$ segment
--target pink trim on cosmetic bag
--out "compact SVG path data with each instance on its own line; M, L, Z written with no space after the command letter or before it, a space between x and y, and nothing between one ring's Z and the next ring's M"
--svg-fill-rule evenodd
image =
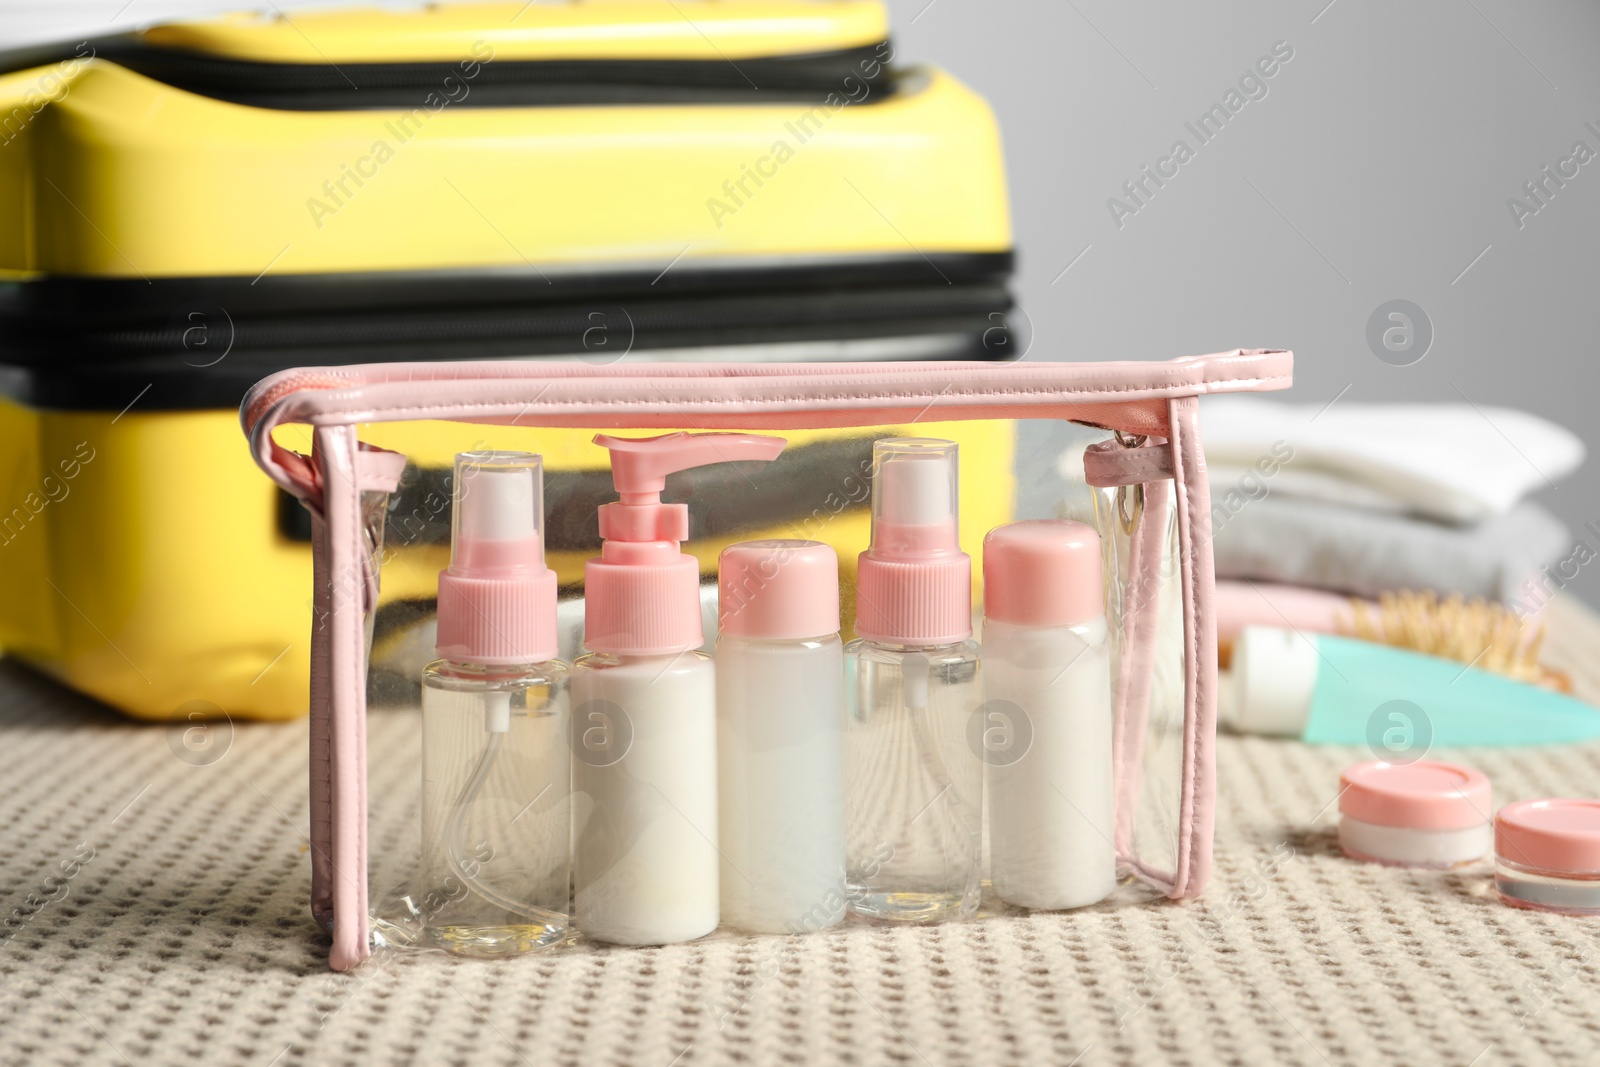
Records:
M312 508L314 588L311 676L309 829L312 863L312 913L333 938L329 965L336 970L346 970L368 956L365 721L365 614L377 601L377 577L366 564L362 540L361 492L393 492L404 468L404 456L358 443L354 426L329 426L316 429L310 468L317 471L318 503ZM326 485L348 487L348 492L328 494Z
M1167 399L1208 393L1282 389L1292 384L1292 353L1273 350L1238 350L1165 362L967 364L914 362L875 364L617 364L605 367L547 361L383 364L279 372L251 388L241 407L242 420L261 466L283 487L303 498L311 494L312 473L270 437L272 428L287 421L311 424L432 419L546 426L773 430L992 418L1062 418L1143 434L1167 436Z
M329 966L346 971L369 955L366 860L364 609L375 602L377 582L363 548L360 490L392 490L404 459L357 442L356 423L434 419L489 423L606 428L782 429L998 418L1060 418L1167 439L1177 501L1187 660L1185 762L1176 871L1156 871L1129 853L1130 869L1175 897L1193 896L1203 887L1210 865L1216 636L1210 614L1212 580L1207 495L1195 426L1195 398L1206 393L1288 388L1293 355L1270 350L1240 350L1162 363L880 364L727 365L510 362L392 364L282 372L257 384L242 405L242 420L259 465L313 512L319 624L313 635L311 820L313 853L312 912L333 935ZM315 455L309 459L275 444L271 430L288 421L315 426ZM1127 461L1165 478L1161 458L1147 454Z
M326 739L329 766L326 817L313 799L312 822L327 827L325 885L313 887L313 897L324 896L332 903L329 929L333 942L328 962L336 971L351 968L368 954L366 931L367 919L364 681L362 611L365 595L351 603L352 587L363 595L367 584L361 562L360 503L356 471L356 434L353 426L321 426L315 430L314 457L323 478L323 519L330 609L314 639L326 644L324 660L330 698Z
M1178 862L1171 895L1190 898L1204 890L1211 870L1215 803L1215 748L1217 669L1217 643L1214 613L1215 582L1208 480L1199 434L1198 397L1186 397L1171 401L1171 418L1179 551L1181 560L1186 682L1184 754Z
M1128 587L1123 609L1124 655L1119 669L1113 729L1116 792L1114 840L1120 859L1137 877L1178 899L1199 895L1209 878L1215 801L1214 760L1216 667L1214 567L1211 548L1209 489L1198 432L1197 397L1171 400L1170 441L1152 440L1131 448L1110 440L1088 447L1084 457L1086 480L1097 487L1139 486L1146 501L1129 544ZM1160 605L1160 567L1166 538L1167 478L1174 481L1185 649L1184 754L1175 871L1165 873L1139 858L1134 836L1144 772L1143 764Z
M332 685L329 642L321 636L322 629L331 624L332 603L327 526L319 511L312 509L313 583L313 628L310 655L309 774L309 840L311 860L311 909L316 922L331 934L334 923L332 844L333 803Z
M1165 441L1150 442L1134 447L1124 447L1115 440L1107 440L1090 446L1085 450L1083 458L1087 484L1098 487L1118 487L1171 479L1174 475L1171 449Z

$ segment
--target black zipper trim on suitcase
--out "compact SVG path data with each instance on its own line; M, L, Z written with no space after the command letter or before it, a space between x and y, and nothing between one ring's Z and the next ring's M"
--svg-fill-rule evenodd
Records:
M889 270L887 283L825 284L825 272L798 286L794 270L773 272L789 285L768 291L753 285L748 271L742 289L723 276L721 288L618 288L533 301L498 292L502 300L420 301L410 306L389 302L310 308L264 303L253 308L184 297L176 286L158 294L142 280L95 280L92 291L127 285L129 299L120 308L110 300L98 314L83 303L84 293L69 301L39 293L72 280L52 278L0 287L0 391L40 408L119 411L137 399L142 411L230 407L259 378L285 367L403 360L574 357L601 363L668 350L804 344L841 359L868 348L874 358L1011 359L1021 353L1007 316L1013 304L1002 276L965 276L950 261L942 272L935 262L921 262L923 278L913 281ZM319 276L336 287L337 276Z
M94 55L181 90L232 103L279 110L358 110L455 106L486 107L824 102L831 94L850 104L875 103L893 94L890 42L816 53L754 57L733 60L617 59L555 60L494 59L488 46L449 61L286 63L236 59L150 45L133 34L90 40ZM0 71L20 62L35 66L80 55L80 45L33 49L0 58Z
M493 355L582 353L586 334L594 346L606 336L631 340L634 349L877 336L904 332L907 323L919 330L927 323L982 315L1009 302L1004 287L965 286L946 289L851 290L817 293L697 297L526 308L430 309L256 319L232 318L231 335L235 353L324 350L347 352L354 361L369 361L401 348L444 355L467 346ZM84 354L79 370L107 361L156 355L182 349L180 324L159 328L76 332L70 343Z
M685 294L753 294L846 289L1003 283L1014 270L1014 255L1010 252L930 252L922 254L854 254L846 256L735 256L689 260L663 270L664 263L516 266L393 271L132 278L52 274L23 281L0 281L0 327L52 320L74 329L155 323L161 326L170 310L207 303L226 308L230 315L280 315L343 311L414 310L421 307L456 309L501 305L530 306L594 301L611 302ZM0 332L0 359L8 347Z

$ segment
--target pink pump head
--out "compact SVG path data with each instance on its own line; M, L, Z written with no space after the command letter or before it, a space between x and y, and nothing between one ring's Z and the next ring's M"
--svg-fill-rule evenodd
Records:
M620 655L671 655L700 646L704 641L699 602L699 566L694 557L681 553L679 543L689 538L687 505L660 501L667 474L719 462L775 459L787 444L783 438L737 433L676 433L636 440L599 434L593 440L610 451L613 481L620 499L599 507L599 531L603 540L601 556L585 563L585 646L592 651Z
M532 453L483 451L458 453L454 471L451 563L438 577L437 654L454 662L499 666L547 661L557 656L556 575L545 566L543 541L542 458Z
M890 644L926 646L958 642L971 637L971 560L959 546L957 494L958 446L953 442L939 439L889 438L874 442L871 545L859 558L856 631L864 639Z

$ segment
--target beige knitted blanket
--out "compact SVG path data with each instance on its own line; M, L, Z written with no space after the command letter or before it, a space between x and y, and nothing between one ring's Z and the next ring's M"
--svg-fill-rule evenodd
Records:
M1406 872L1347 861L1335 846L1337 774L1362 752L1256 739L1222 740L1216 874L1204 898L1189 905L1114 903L1075 913L1004 917L920 930L855 927L802 938L721 938L660 949L588 949L498 962L456 961L436 954L383 953L354 976L327 972L324 940L307 912L305 723L236 726L220 760L201 763L167 727L131 724L10 664L0 667L0 900L14 921L0 950L0 1060L7 1064L234 1064L264 1067L306 1063L533 1064L1071 1064L1600 1064L1600 922L1520 912L1496 902L1487 864L1455 872ZM1477 751L1466 757L1492 778L1497 800L1600 792L1600 745L1553 750ZM413 725L405 716L372 716L374 864L403 836L416 808L385 759ZM1554 607L1551 659L1574 671L1588 700L1600 698L1596 619L1574 603Z

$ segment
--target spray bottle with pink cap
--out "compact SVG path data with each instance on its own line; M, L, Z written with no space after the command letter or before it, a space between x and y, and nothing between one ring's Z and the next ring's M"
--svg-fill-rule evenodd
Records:
M557 660L556 575L544 565L541 457L518 452L466 452L456 456L451 561L438 579L438 660L425 667L422 681L423 753L423 866L426 889L420 895L424 939L435 946L463 955L496 956L557 943L567 935L570 885L570 762L567 752L569 667Z
M679 548L689 535L687 505L660 501L667 474L718 462L775 459L785 446L783 439L753 435L676 433L648 439L594 438L611 452L612 477L620 499L599 507L602 554L585 565L585 646L591 651L576 661L573 677L574 782L581 824L575 847L575 918L580 931L597 941L648 946L691 940L711 932L719 923L716 681L713 660L703 652L698 562Z
M847 894L853 912L877 920L927 922L973 915L979 904L983 761L967 742L967 727L980 706L979 647L971 638L971 560L959 547L957 520L957 445L948 440L901 438L875 442L871 545L858 559L856 639L845 649L852 710L846 728Z

